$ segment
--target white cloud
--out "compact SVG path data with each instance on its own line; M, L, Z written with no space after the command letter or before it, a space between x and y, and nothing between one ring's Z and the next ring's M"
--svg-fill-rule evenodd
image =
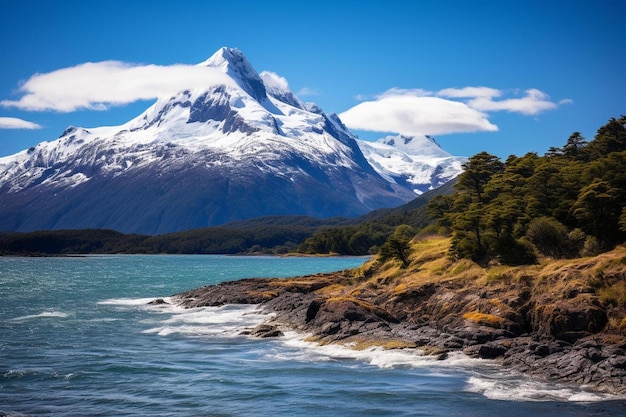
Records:
M549 100L549 96L541 91L536 89L530 89L525 91L525 96L520 98L512 98L495 101L493 97L481 96L471 99L467 104L471 107L483 111L500 111L517 112L526 115L535 115L544 111L556 108L558 104Z
M485 114L458 101L447 100L439 97L424 96L425 92L421 90L405 90L393 89L382 94L377 100L364 102L338 115L348 128L380 132L394 132L408 135L439 134L482 131L494 131L498 130L497 126L489 122Z
M271 90L274 89L282 91L289 89L287 79L279 75L274 72L268 71L263 71L259 74L262 79L266 87Z
M30 130L35 129L40 129L43 127L38 124L21 119L12 117L0 117L0 129L26 129Z
M407 96L416 97L420 97L431 96L434 94L431 92L426 90L415 88L417 89L405 89L393 87L385 92L375 97L378 99L389 97Z
M449 88L441 90L436 94L441 97L458 98L466 98L489 97L498 97L502 95L502 92L499 90L487 87L466 87L462 88Z
M493 99L505 96L503 91L487 87L466 87L464 88L452 88L441 90L436 94L439 96L452 98L467 99L466 104L475 109L481 111L501 111L516 112L525 115L535 115L548 110L552 110L562 104L572 103L571 99L566 99L562 100L557 103L549 100L549 96L545 93L537 89L529 89L524 92L524 97L505 98L498 100Z
M498 127L489 121L488 112L505 111L520 113L524 115L535 115L555 108L562 104L572 103L568 98L557 102L550 101L548 95L537 89L527 89L522 97L506 98L513 93L483 86L459 88L448 88L435 92L419 89L407 89L393 88L373 98L360 97L364 102L340 114L342 121L350 128L369 131L398 133L410 135L425 134L442 134L483 131L497 131Z
M307 87L303 87L295 94L298 96L315 96L319 94L317 90Z
M152 65L134 65L117 61L104 61L95 63L87 63L42 74L36 74L29 78L18 90L24 95L18 100L5 100L0 102L4 107L13 107L33 111L52 110L62 112L69 112L81 109L104 110L111 106L127 104L138 100L153 99L161 96L174 94L182 90L209 86L219 84L228 84L233 83L224 73L217 69L203 66L181 65L162 66Z

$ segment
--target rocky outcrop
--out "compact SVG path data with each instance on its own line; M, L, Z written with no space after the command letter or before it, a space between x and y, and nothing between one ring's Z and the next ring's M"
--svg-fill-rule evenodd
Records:
M560 290L582 280L585 271L595 271L593 262L587 260L587 265L572 267L572 274L555 279L555 265L536 269L534 278L525 271L517 277L486 282L480 276L468 281L466 272L462 279L427 280L423 277L416 279L420 272L402 274L374 261L360 270L287 279L251 279L210 286L177 295L175 299L184 306L191 307L237 303L261 304L275 315L271 323L266 323L247 333L261 337L279 337L282 328L299 330L320 343L349 343L355 346L413 347L444 360L450 351L461 351L470 356L498 361L505 366L539 377L582 384L607 392L626 394L626 338L618 320L623 322L624 308L603 300L589 287L582 291ZM613 279L626 269L626 262L608 261L614 265L609 271L606 265L599 267ZM626 248L619 248L618 259L626 259ZM418 263L417 267L424 269L426 265ZM596 286L605 284L594 281Z

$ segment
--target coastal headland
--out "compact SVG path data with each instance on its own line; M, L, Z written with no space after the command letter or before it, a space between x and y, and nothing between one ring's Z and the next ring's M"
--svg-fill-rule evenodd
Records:
M175 295L174 301L188 308L229 304L259 304L274 314L272 320L248 332L259 337L280 337L284 329L294 329L308 335L308 339L322 344L335 343L349 345L356 349L378 346L390 349L413 348L442 360L452 351L460 351L472 357L495 360L505 366L539 378L579 384L603 392L626 395L626 247L622 246L598 256L565 260L541 259L537 265L525 266L479 265L467 259L455 259L448 255L450 240L444 237L428 236L413 240L408 265L392 260L383 262L378 258L372 259L359 268L333 273L283 279L246 279L204 287Z

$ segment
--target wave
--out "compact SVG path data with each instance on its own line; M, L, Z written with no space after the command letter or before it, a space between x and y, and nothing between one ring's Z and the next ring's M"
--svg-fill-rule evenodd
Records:
M424 354L418 349L394 349L390 350L378 347L373 347L361 350L353 350L350 345L329 344L321 346L313 342L307 342L301 333L288 332L281 342L295 349L288 351L270 352L266 356L269 360L286 361L296 360L301 361L319 361L354 360L384 369L397 368L419 368L427 370L430 376L449 376L451 372L462 372L467 374L467 382L463 391L477 393L491 400L498 400L524 402L556 401L570 402L624 401L624 396L596 392L564 383L539 381L511 370L505 370L494 361L472 358L460 352L450 352L445 360L439 360L433 356Z
M155 301L155 298L116 298L108 299L97 302L98 305L103 305L126 306L147 306L151 302ZM160 299L162 299L168 303L170 303L170 299L165 297Z
M12 318L7 321L14 322L27 321L27 320L43 318L64 318L69 317L67 313L56 311L45 311L38 314L28 315Z
M219 335L227 337L240 336L242 332L246 331L271 318L273 314L266 313L257 305L228 305L212 307L186 308L177 304L169 297L161 297L157 298L119 298L109 299L98 302L99 305L117 306L124 308L144 308L156 313L170 315L165 319L152 319L142 321L153 326L141 332L163 336L174 334L195 335ZM154 303L157 299L164 302Z
M150 328L143 331L145 333L155 333L162 336L173 334L181 334L201 336L218 335L229 337L240 336L242 332L251 329L274 316L265 312L255 305L229 305L218 307L205 307L190 309L186 309L176 306L158 305L154 307L160 306L162 312L168 312L173 314L169 318L160 322L159 326Z
M532 401L537 402L556 401L579 402L592 402L618 400L624 400L624 397L610 394L586 391L581 387L571 386L564 384L542 382L523 377L514 377L510 375L500 375L496 378L484 376L471 376L467 382L466 391L479 393L492 400L515 401Z
M451 352L444 361L432 355L425 355L420 349L387 349L376 347L358 350L349 344L335 344L321 345L306 340L309 335L294 331L285 331L285 336L271 341L283 345L285 349L267 349L263 356L270 361L289 361L312 362L335 361L355 361L383 369L402 368L420 368L426 370L431 375L447 376L452 372L462 372L468 376L464 391L478 393L491 400L522 401L546 401L591 402L615 400L625 400L620 396L598 393L562 383L545 383L501 367L494 361L472 358L460 352ZM163 336L176 334L194 337L240 337L243 333L275 316L265 311L258 305L227 305L216 307L185 308L175 304L168 298L162 298L167 303L149 304L155 298L145 298L133 299L106 299L98 304L132 307L143 306L159 314L168 313L168 318L145 321L151 325L141 333Z

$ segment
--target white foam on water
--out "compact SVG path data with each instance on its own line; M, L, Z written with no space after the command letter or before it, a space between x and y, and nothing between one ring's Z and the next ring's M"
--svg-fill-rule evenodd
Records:
M487 399L510 401L554 401L587 402L614 400L625 400L621 396L599 393L579 387L560 383L548 383L536 380L518 373L504 369L492 361L472 358L460 352L450 352L443 361L432 355L426 355L419 349L385 349L381 347L374 347L358 350L351 344L333 344L323 345L305 340L309 335L293 331L284 331L285 336L272 340L285 346L289 349L268 349L264 356L267 360L280 361L320 362L327 361L356 361L383 369L398 368L420 368L428 370L429 374L446 376L452 371L464 370L468 375L465 391L483 394ZM264 311L257 305L227 305L216 307L206 307L188 308L172 303L172 299L163 297L165 303L149 304L156 298L125 298L104 300L98 304L131 307L144 307L154 312L168 315L163 319L144 321L152 326L142 332L164 336L175 334L192 336L229 337L240 337L242 333L272 318L274 314Z
M279 339L283 344L294 349L288 353L272 353L271 359L280 360L302 360L306 361L333 360L354 360L384 369L399 368L427 368L431 370L440 368L463 367L470 368L477 365L477 360L460 353L451 352L446 360L438 360L436 356L426 355L422 350L410 348L402 349L387 349L380 347L371 347L364 349L355 349L355 344L333 344L321 345L315 342L306 341L308 335L295 332L285 332L285 336Z
M98 323L102 323L115 322L122 321L122 319L118 318L114 318L104 317L102 318L96 318L87 320L87 322Z
M199 336L217 336L232 337L239 336L243 331L248 330L269 319L274 316L260 309L258 305L229 305L214 307L185 308L174 304L170 304L170 300L164 299L168 304L155 304L149 305L150 308L161 313L170 314L167 319L158 321L156 326L146 329L142 333L153 333L162 336L167 336L173 334L181 334Z
M303 361L338 360L354 360L384 369L395 368L418 368L427 369L430 374L444 377L449 375L450 371L462 370L469 374L465 390L481 394L492 400L519 401L545 401L590 402L617 400L625 400L624 396L595 392L591 389L557 382L543 382L510 370L504 369L494 361L472 358L460 352L449 352L445 360L438 360L435 356L425 355L418 349L385 349L378 346L356 351L351 344L343 345L338 344L324 345L306 341L306 336L295 332L286 332L285 337L280 339L286 345L296 349L291 352L272 353L267 355L271 360L299 360Z
M100 305L104 305L125 306L147 306L150 302L155 301L155 298L114 298L112 299L108 299L101 301L96 304ZM168 298L161 298L167 302Z
M587 391L582 387L573 386L562 383L550 383L531 379L522 375L507 375L503 373L494 377L489 376L472 376L468 379L466 390L470 392L480 393L489 399L507 401L533 401L537 402L548 401L589 402L616 400L624 400L624 396L619 396L603 393Z
M69 314L58 311L45 311L38 314L21 316L7 320L13 322L18 322L25 321L33 319L48 318L67 318Z

